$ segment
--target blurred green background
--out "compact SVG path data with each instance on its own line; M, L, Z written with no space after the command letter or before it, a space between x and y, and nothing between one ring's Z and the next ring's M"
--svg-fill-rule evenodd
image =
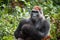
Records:
M44 14L46 18L50 23L50 29L51 27L50 33L51 39L49 40L58 40L60 37L60 0L0 0L0 40L14 40L14 32L16 29L18 25L20 20L23 18L28 18L31 16L29 14L33 7L37 5L42 7Z

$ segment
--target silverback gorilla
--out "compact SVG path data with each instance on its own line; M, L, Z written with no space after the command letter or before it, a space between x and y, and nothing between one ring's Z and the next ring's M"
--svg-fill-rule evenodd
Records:
M49 23L45 18L43 14L43 13L42 9L38 6L35 6L32 10L30 16L32 16L28 19L24 19L20 21L22 22L20 22L18 27L14 33L15 38L18 40L40 40L45 37L46 37L49 31L50 27L49 28L50 24Z

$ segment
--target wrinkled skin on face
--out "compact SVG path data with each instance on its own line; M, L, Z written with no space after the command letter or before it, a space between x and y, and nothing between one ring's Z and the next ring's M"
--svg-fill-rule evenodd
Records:
M34 20L38 19L39 15L38 11L32 11L31 16L32 19Z
M31 16L32 20L35 20L36 21L40 19L41 17L42 19L42 13L39 11L35 11L35 10L31 12Z

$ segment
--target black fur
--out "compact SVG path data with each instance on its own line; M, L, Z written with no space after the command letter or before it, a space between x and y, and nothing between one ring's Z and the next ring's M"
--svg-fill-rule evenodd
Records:
M28 20L23 19L25 20L21 20L21 22L20 22L18 27L14 33L14 35L16 39L21 38L25 40L27 39L25 38L31 37L32 39L33 40L40 40L45 37L48 33L49 29L49 22L48 24L47 20L42 20L40 19L36 22L31 19L26 19ZM25 25L26 24L28 25Z

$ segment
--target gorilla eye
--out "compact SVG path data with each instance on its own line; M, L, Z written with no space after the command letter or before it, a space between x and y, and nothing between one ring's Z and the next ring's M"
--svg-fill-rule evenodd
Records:
M38 13L38 11L32 11L32 13Z

